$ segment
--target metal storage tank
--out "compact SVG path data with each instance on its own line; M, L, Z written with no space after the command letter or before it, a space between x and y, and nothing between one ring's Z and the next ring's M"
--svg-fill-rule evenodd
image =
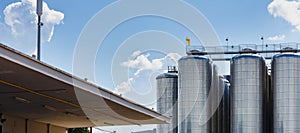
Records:
M220 126L219 123L220 118L222 118L222 116L220 116L219 111L221 100L223 96L223 87L220 87L222 81L221 80L219 75L218 74L217 66L214 63L213 68L212 79L211 83L212 82L211 86L210 91L208 102L211 103L211 110L212 115L211 122L212 122L211 129L211 133L218 133L219 127Z
M265 98L266 92L266 66L264 58L262 56L255 54L245 54L241 55L238 55L232 58L231 63L231 77L230 100L230 110L231 114L230 121L230 133L266 133L266 117L265 113L266 107L266 96Z
M178 125L179 123L178 131L181 133L211 133L211 121L209 120L211 116L210 103L207 103L207 99L210 90L212 77L212 61L207 57L197 55L193 55L193 51L189 51L192 53L189 55L181 58L178 62L179 75L178 80L179 84L178 99Z
M230 125L229 121L230 121L229 102L229 83L223 76L219 76L219 87L220 91L219 95L223 96L219 98L221 98L218 109L218 133L229 133L230 131Z
M223 114L223 132L220 133L229 133L230 131L230 118L231 120L230 115L230 85L229 81L225 79L224 82L225 82L224 89L223 104L223 109L224 107Z
M272 117L273 112L272 103L273 105L271 97L271 74L270 72L272 71L268 71L272 69L271 68L269 69L267 66L266 70L267 68L267 79L266 84L267 82L267 89L268 87L266 97L267 101L266 99L267 103L266 101L267 106L265 107L267 107L266 111L267 123L267 129L266 129L268 133L272 133L272 121L273 121L272 119L273 115Z
M272 86L271 95L273 102L273 130L274 133L300 133L300 55L293 53L285 53L279 54L274 56L272 62L272 70L271 74L272 78Z
M157 125L157 133L176 133L178 132L177 123L177 116L178 106L177 102L178 94L178 78L177 73L178 73L175 67L169 67L168 69L168 73L164 73L156 77L157 85L157 100L158 98L157 107L158 112L166 116L172 117L171 118L171 123L169 124L163 124Z

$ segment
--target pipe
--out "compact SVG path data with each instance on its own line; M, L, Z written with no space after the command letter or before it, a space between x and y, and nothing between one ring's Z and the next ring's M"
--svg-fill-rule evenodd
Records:
M37 39L37 58L39 61L41 57L40 56L41 52L40 54L41 50L40 48L41 42L41 25L42 27L43 23L41 23L41 18L43 11L43 0L37 0L36 13L38 17L38 21L37 26L38 24Z
M37 59L40 60L41 56L40 58L41 50L40 52L41 38L41 28L42 24L41 21L41 17L42 16L38 15L38 24L37 22L38 27L37 40Z

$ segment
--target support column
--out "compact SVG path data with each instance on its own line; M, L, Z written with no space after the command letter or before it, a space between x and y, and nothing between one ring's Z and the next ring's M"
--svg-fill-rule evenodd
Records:
M50 133L50 124L47 124L47 133Z
M0 133L2 133L3 128L2 130L2 123L3 125L2 120L2 113L0 113Z
M25 133L28 133L28 119L25 119Z
M1 112L0 115L0 133L3 133L3 124L6 120L7 119L2 119L3 114Z

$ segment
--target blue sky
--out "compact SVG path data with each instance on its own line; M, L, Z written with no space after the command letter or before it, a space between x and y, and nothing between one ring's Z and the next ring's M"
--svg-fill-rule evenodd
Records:
M85 71L75 72L74 67L73 59L76 49L84 30L91 21L98 15L105 15L113 21L109 16L117 16L121 17L138 5L132 4L128 6L128 10L115 10L108 12L104 12L111 8L118 2L114 0L91 0L87 1L79 0L74 1L62 0L44 0L47 4L48 8L44 8L43 21L45 25L43 27L42 61L63 70L76 75L82 78L88 78L90 82L93 82L111 91L121 94L125 97L151 108L155 108L155 77L165 69L167 65L176 65L176 60L185 54L185 37L188 36L192 39L192 45L201 45L204 41L196 37L194 29L188 29L185 24L175 21L170 18L161 17L149 14L145 14L141 16L134 17L119 24L110 31L96 50L92 77L86 76ZM219 44L226 45L225 38L229 37L229 44L261 44L261 36L265 37L265 43L300 42L300 1L295 0L210 0L184 0L182 5L186 5L190 6L191 10L197 10L206 20L214 30L219 41L212 41L211 45ZM30 55L34 53L36 40L35 18L34 13L30 12L35 8L34 0L2 0L0 4L0 42L15 49ZM194 14L184 14L188 11L179 9L173 13L183 16L187 16L189 22L202 24ZM158 4L162 1L151 1L158 5L157 7L165 7L166 11L160 12L168 12L169 7L174 6L179 6L174 4L176 0L168 0L169 4ZM153 125L144 127L133 127L119 128L124 132L134 130L152 129ZM104 31L100 29L92 32L95 38L100 38ZM105 26L107 21L101 20L97 20L98 27ZM221 73L228 73L228 67L225 68ZM85 41L87 46L92 42ZM202 32L207 32L204 28ZM86 64L82 63L82 68ZM122 0L125 4L126 0ZM112 130L116 127L108 129Z

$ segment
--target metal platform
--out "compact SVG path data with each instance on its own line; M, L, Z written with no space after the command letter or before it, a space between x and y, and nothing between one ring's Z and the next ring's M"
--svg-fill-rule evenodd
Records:
M214 61L227 61L231 60L232 57L239 54L258 54L262 55L265 59L272 59L272 57L276 54L280 53L289 52L295 53L300 52L300 43L281 43L277 44L259 44L261 45L253 44L240 44L236 45L218 46L211 46L207 47L199 46L187 46L186 49L186 53L188 54L207 55L211 57Z

